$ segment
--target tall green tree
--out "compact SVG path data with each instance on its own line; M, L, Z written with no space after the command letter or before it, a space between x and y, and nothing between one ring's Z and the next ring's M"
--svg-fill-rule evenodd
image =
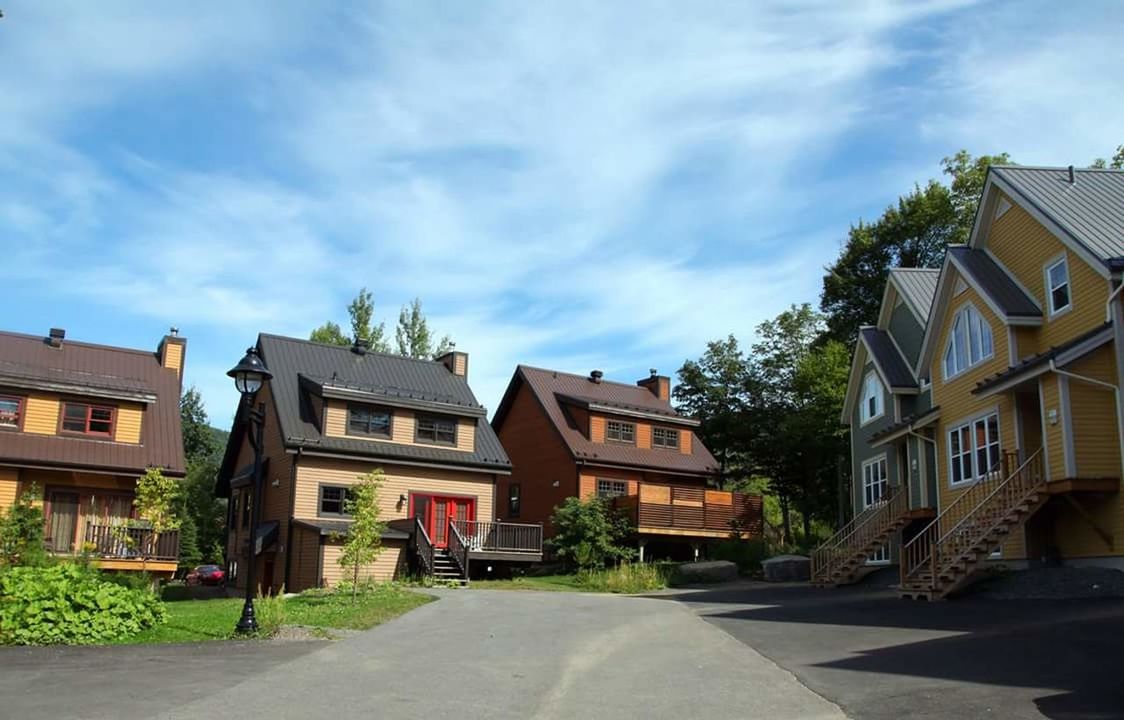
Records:
M373 324L374 309L373 294L364 287L360 289L357 295L347 307L352 334L349 338L338 323L329 321L314 329L310 334L310 340L328 344L351 345L354 339L367 339L371 351L383 353L391 352L386 336L385 323Z
M201 393L192 385L182 395L180 401L180 409L183 443L185 459L188 463L213 456L219 449L212 429L209 424Z
M453 348L453 343L448 335L443 336L435 345L433 335L428 326L427 320L423 312L420 299L416 298L408 305L403 306L400 312L396 333L398 354L412 358L429 359L445 354Z
M150 468L137 479L134 503L138 515L149 523L152 532L140 549L143 569L150 557L154 554L159 535L180 527L182 523L178 510L181 489L177 481L164 475L158 468Z
M1124 169L1124 145L1119 145L1111 159L1106 161L1104 158L1097 158L1090 166L1094 168L1105 169Z
M196 388L190 386L181 397L181 419L187 475L182 482L181 510L185 525L181 530L181 563L186 567L202 560L214 562L222 561L221 549L224 545L226 506L226 500L215 497L214 490L225 442L226 433L211 427L200 395Z
M360 477L359 482L351 486L344 504L346 513L351 517L338 561L341 566L351 571L352 577L352 602L356 601L359 585L359 574L362 567L374 562L381 552L381 538L386 526L379 518L378 491L384 479L383 471L377 469Z
M570 497L554 509L551 519L554 535L546 542L564 562L583 571L602 569L609 561L618 562L631 559L635 552L625 544L631 529L626 518L622 514L615 512L606 499L594 497L585 500L575 497Z

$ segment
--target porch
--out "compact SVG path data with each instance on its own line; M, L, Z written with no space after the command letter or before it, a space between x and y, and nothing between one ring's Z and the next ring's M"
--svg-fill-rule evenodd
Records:
M120 571L145 571L157 574L172 574L177 570L179 547L179 530L173 530L157 533L147 527L87 523L82 549L92 558L100 569Z
M405 520L391 521L390 526L410 533L409 547L411 557L423 573L443 579L467 583L472 562L536 563L542 561L543 525L455 519L449 519L445 525L435 527L420 516Z
M760 536L762 531L762 500L759 496L695 486L665 485L639 482L636 494L617 496L612 499L613 507L626 516L638 535L704 539L748 538Z

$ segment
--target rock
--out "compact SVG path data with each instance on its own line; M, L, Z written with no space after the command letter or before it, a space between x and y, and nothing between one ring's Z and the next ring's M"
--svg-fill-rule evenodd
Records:
M737 564L727 561L704 561L700 562L684 563L677 567L671 580L671 585L713 584L732 581L737 579L738 575Z
M810 560L807 556L795 555L779 555L762 562L765 580L771 582L806 581L810 579Z

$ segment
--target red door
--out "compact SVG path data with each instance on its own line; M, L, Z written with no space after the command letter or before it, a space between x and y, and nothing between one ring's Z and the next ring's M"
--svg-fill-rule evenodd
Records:
M415 495L413 499L414 515L423 519L425 529L435 547L446 547L448 543L448 525L450 520L470 521L475 519L475 498L451 497L420 495Z

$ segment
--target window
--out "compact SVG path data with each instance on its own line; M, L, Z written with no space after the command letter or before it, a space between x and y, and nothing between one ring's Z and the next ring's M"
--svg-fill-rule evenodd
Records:
M970 482L986 476L997 469L1001 458L998 414L993 413L949 430L949 451L950 483L954 485Z
M457 422L451 418L436 416L417 416L416 440L420 442L427 442L450 445L456 445Z
M943 361L945 378L950 378L993 356L993 340L991 328L976 309L969 304L957 313L949 337Z
M351 494L350 489L342 486L320 486L320 515L348 515L345 504Z
M882 385L876 373L870 371L864 379L861 409L861 422L866 423L883 415L884 409L884 397Z
M114 416L114 409L110 407L73 403L65 403L62 421L62 429L67 432L95 435L111 436L113 432Z
M6 396L0 395L0 428L19 428L22 414L22 398L11 396Z
M391 413L386 410L366 405L348 405L348 418L347 433L353 435L389 437L391 433Z
M1056 314L1070 307L1070 286L1067 261L1064 257L1047 267L1046 271L1048 290L1049 309L1051 315Z
M627 495L627 484L625 481L601 479L597 479L597 496L600 498L612 498Z
M658 427L654 427L652 431L652 446L657 447L675 449L679 448L679 430Z
M630 443L631 444L635 442L635 425L629 422L615 421L608 421L606 424L606 436L608 440L616 442Z
M518 483L509 484L508 503L508 516L511 518L518 518L520 513L521 485Z
M881 501L886 492L888 482L887 469L887 460L885 455L876 459L865 462L862 466L864 509L873 506Z

